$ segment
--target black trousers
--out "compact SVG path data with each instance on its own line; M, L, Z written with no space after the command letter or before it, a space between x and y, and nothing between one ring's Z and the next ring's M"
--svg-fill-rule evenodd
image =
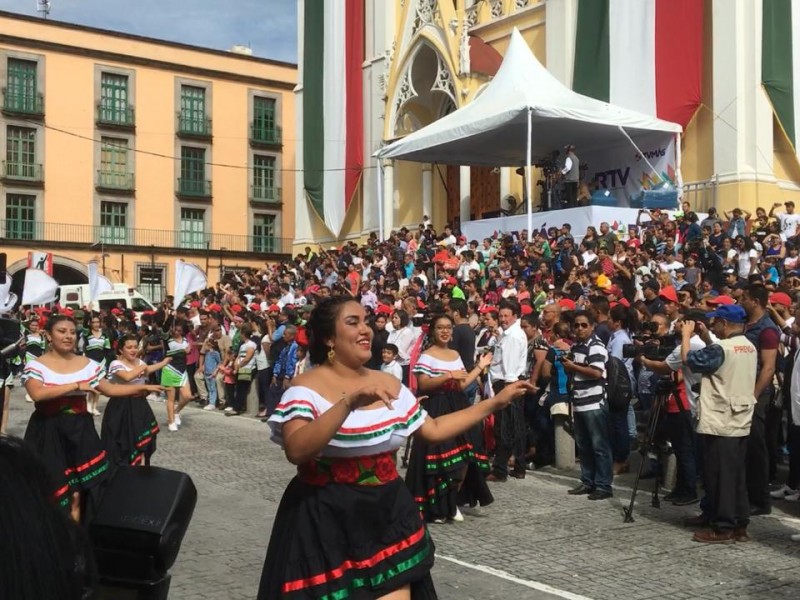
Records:
M525 473L526 432L523 400L515 400L510 405L494 414L494 430L496 447L492 470L495 475L501 477L507 477L509 459L513 455L515 459L514 472ZM492 387L496 395L506 386L506 382L495 382Z
M800 486L800 426L790 423L788 430L788 443L790 451L789 464L789 475L787 481L787 485L791 488L797 490Z
M570 208L577 206L578 182L573 182L565 181L563 186L562 207L551 207L551 209Z
M708 501L708 512L710 525L717 531L729 531L735 528L745 527L749 524L750 508L747 489L746 458L749 451L748 437L725 437L709 435L702 435L705 491Z
M769 456L767 444L766 425L766 414L772 399L773 389L770 387L758 397L752 421L750 433L748 438L746 457L747 488L750 505L755 508L766 510L771 509L771 500L769 492Z

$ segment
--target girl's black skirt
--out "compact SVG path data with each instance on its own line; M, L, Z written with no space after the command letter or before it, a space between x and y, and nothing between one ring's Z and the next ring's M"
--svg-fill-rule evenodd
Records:
M101 435L102 442L108 452L109 460L116 465L137 465L149 463L150 458L156 449L156 436L160 430L153 412L146 399L140 396L110 398L103 416Z

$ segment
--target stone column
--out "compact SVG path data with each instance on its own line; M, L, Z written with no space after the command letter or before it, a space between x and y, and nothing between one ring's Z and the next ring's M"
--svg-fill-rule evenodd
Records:
M429 162L422 164L422 214L428 216L431 220L433 217L433 175L432 166Z
M771 106L761 84L761 52L762 3L749 0L713 0L712 10L713 36L713 110L717 114L713 129L714 151L714 170L722 184L729 182L774 182L773 164L773 126Z
M383 225L384 239L388 238L390 233L394 226L394 196L395 192L394 185L393 160L385 160L383 167Z
M469 221L471 218L471 205L470 201L471 197L470 180L470 175L471 171L469 166L461 166L459 175L460 202L460 208L459 213L461 222Z

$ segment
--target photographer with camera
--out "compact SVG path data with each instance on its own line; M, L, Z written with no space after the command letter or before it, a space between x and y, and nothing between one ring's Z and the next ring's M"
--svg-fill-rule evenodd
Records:
M681 325L681 356L684 363L695 372L703 374L697 406L697 431L701 436L703 446L705 491L708 501L708 511L697 520L698 524L704 521L711 528L695 532L693 540L705 543L728 543L750 541L747 532L750 516L746 474L746 462L748 442L756 402L755 398L757 349L744 334L747 315L743 307L735 305L724 305L706 316L713 319L711 328L720 340L714 343L705 324L686 319ZM707 346L698 350L691 350L691 339L697 333Z

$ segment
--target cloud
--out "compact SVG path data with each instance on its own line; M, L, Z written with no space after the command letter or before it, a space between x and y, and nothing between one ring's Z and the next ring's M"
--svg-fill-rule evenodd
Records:
M222 50L226 50L237 44L250 46L256 56L291 62L297 61L297 3L289 0L135 0L51 0L51 19ZM36 0L0 0L0 10L36 16Z

